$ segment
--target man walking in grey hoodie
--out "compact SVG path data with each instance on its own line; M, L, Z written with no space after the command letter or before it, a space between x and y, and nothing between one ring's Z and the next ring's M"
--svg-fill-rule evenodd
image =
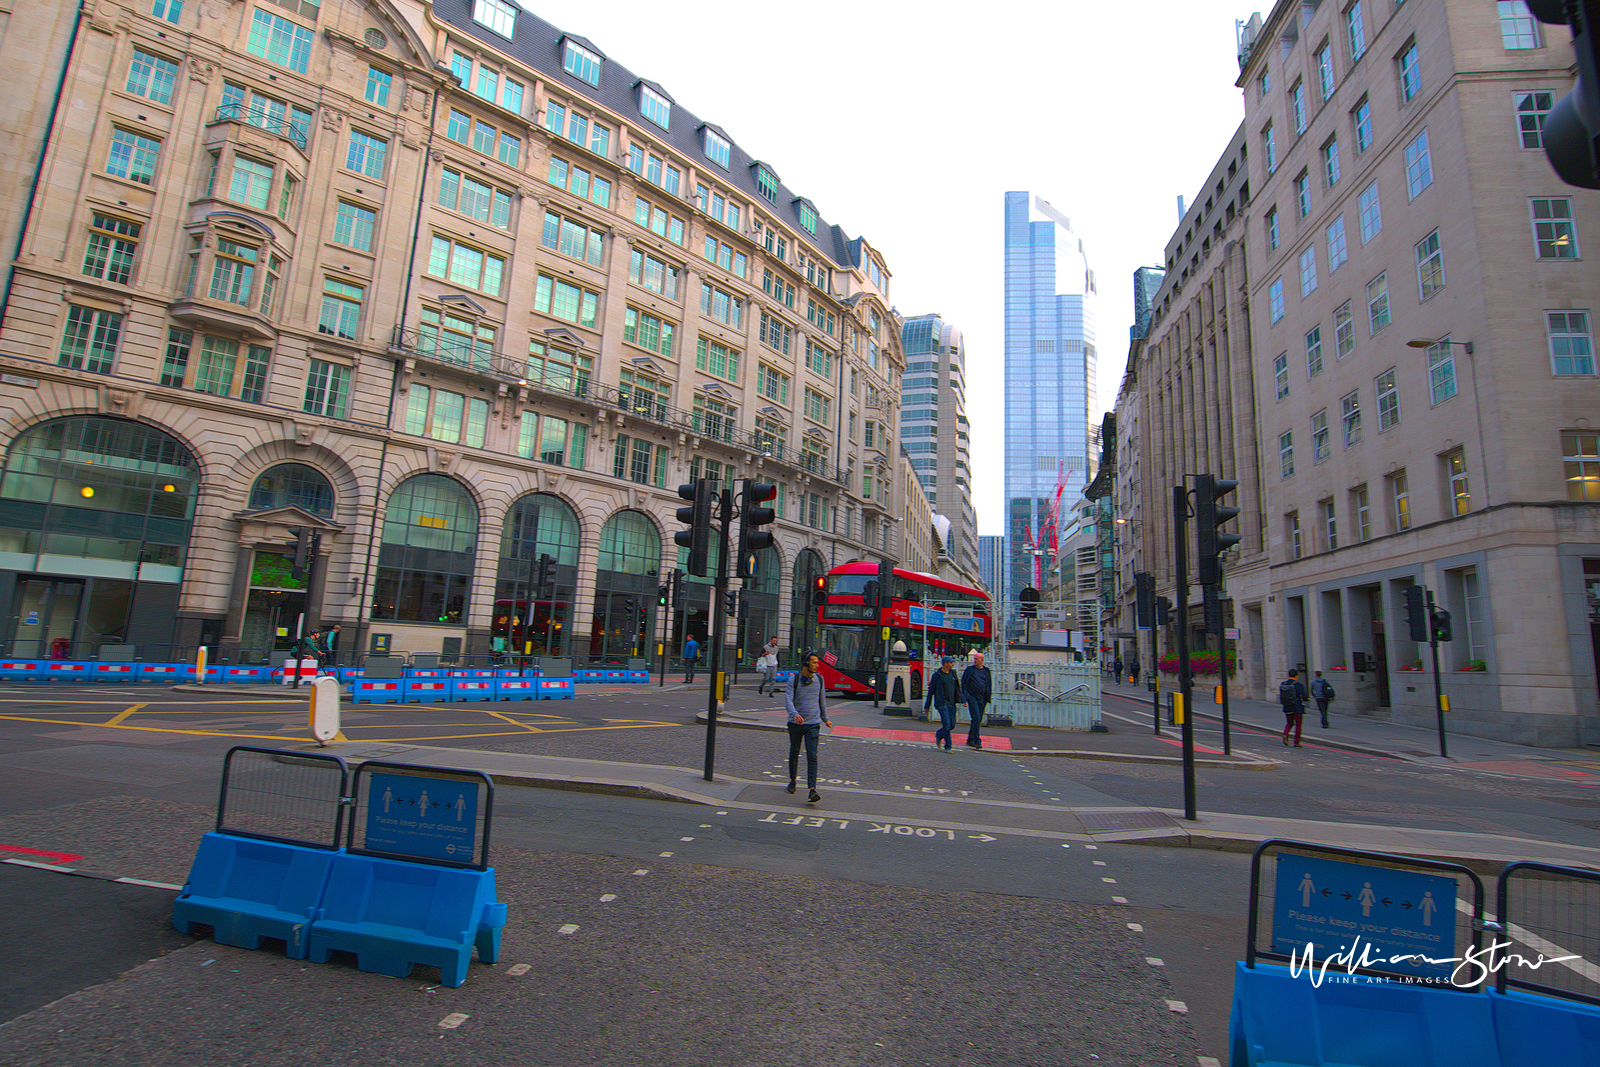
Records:
M817 789L818 741L822 724L832 725L827 715L823 680L818 670L820 659L815 653L808 653L801 670L792 677L785 688L785 702L788 715L789 753L788 767L789 773L788 793L796 793L799 751L803 742L806 750L809 794L809 801L814 804L822 799Z

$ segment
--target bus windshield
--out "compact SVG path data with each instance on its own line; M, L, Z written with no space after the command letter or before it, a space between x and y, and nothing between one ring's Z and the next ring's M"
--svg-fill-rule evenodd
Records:
M820 646L817 650L825 664L837 671L868 671L873 669L882 651L882 643L877 630L869 627L824 626L818 634Z

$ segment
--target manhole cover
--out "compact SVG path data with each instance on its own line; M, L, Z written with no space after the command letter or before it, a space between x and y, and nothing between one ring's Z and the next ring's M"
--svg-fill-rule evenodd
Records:
M1079 811L1074 813L1087 832L1092 833L1122 830L1149 829L1163 829L1175 826L1171 818L1160 812L1148 811L1108 812L1085 812Z

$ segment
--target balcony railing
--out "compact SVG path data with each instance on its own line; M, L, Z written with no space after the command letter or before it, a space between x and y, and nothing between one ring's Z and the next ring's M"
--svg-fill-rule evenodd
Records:
M599 410L613 410L664 428L679 430L771 459L841 485L849 484L849 472L844 468L824 463L814 454L777 444L769 434L738 430L730 419L714 413L687 411L662 403L653 394L635 392L593 382L588 376L566 372L529 375L526 361L514 360L499 351L465 342L456 343L430 334L396 328L391 348L415 357L514 383L556 396L584 401Z
M274 118L263 111L238 102L231 102L219 106L214 121L238 121L268 131L292 143L303 152L307 150L307 139L304 132L287 120Z

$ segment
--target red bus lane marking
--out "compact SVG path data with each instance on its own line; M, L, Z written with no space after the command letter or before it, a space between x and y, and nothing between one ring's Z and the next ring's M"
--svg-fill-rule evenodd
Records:
M25 847L0 844L0 852L20 853L45 862L63 864L82 860L83 856L75 854L42 850Z
M831 732L836 736L880 740L927 742L932 736L928 733L919 731L843 726L838 726ZM984 747L999 750L1011 750L1011 739L984 735L981 740Z

